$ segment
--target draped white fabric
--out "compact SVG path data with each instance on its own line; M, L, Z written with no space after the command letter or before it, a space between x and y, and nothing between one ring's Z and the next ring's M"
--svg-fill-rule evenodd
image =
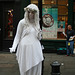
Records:
M17 46L17 50L16 55L19 66L20 71L21 75L41 75L41 64L43 60L43 56L42 49L39 39L41 39L41 32L39 24L39 11L37 7L36 5L32 4L28 6L27 9L29 9L29 7L32 11L31 7L34 8L32 9L38 11L34 14L36 14L35 21L36 22L30 23L28 20L28 18L26 12L27 14L27 10L26 9L25 16L22 20L21 19L18 25L16 34L13 44L11 49L10 47L10 51L11 53L15 51L15 50ZM37 8L37 10L35 9ZM37 69L37 73L36 71Z
M40 63L37 65L33 67L29 70L26 72L22 72L21 75L41 75L42 63L43 62Z
M42 62L43 58L42 50L41 45L37 37L36 32L34 26L33 28L31 24L30 28L30 32L22 37L20 41L17 49L17 54L16 52L17 59L19 64L20 72L26 72L27 71L41 62ZM19 26L21 30L22 27ZM19 24L19 25L23 26L20 24ZM14 37L17 38L17 37L18 36ZM23 24L23 21L22 22ZM17 34L16 33L16 35L17 35Z

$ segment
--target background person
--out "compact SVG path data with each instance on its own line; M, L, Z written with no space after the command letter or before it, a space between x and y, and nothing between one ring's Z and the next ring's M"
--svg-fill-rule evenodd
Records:
M75 34L73 29L72 31L72 26L70 25L68 25L68 29L65 35L67 39L66 44L67 51L67 55L68 57L71 53L72 57L74 55L73 50L74 52L74 40Z
M42 50L41 45L39 40L41 39L41 31L39 23L39 11L38 7L34 4L32 4L28 5L25 9L24 7L25 13L24 18L21 20L20 21L17 28L17 32L13 43L12 48L10 48L10 52L12 53L13 51L14 53L17 46L17 52L16 54L19 66L20 71L20 75L41 75L41 70L43 58Z

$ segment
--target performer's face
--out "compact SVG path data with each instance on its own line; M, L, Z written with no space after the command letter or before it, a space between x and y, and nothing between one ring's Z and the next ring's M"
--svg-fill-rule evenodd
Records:
M35 13L32 11L28 11L28 16L29 20L34 19L34 17Z

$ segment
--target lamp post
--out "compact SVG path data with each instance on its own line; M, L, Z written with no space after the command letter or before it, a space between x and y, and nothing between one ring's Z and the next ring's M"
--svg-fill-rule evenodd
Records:
M41 30L42 28L42 0L38 0L38 4L39 12L40 24Z

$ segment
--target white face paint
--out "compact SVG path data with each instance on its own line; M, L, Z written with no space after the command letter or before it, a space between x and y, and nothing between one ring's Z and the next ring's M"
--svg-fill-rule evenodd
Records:
M28 16L29 20L35 19L34 18L35 12L31 11L28 11Z

